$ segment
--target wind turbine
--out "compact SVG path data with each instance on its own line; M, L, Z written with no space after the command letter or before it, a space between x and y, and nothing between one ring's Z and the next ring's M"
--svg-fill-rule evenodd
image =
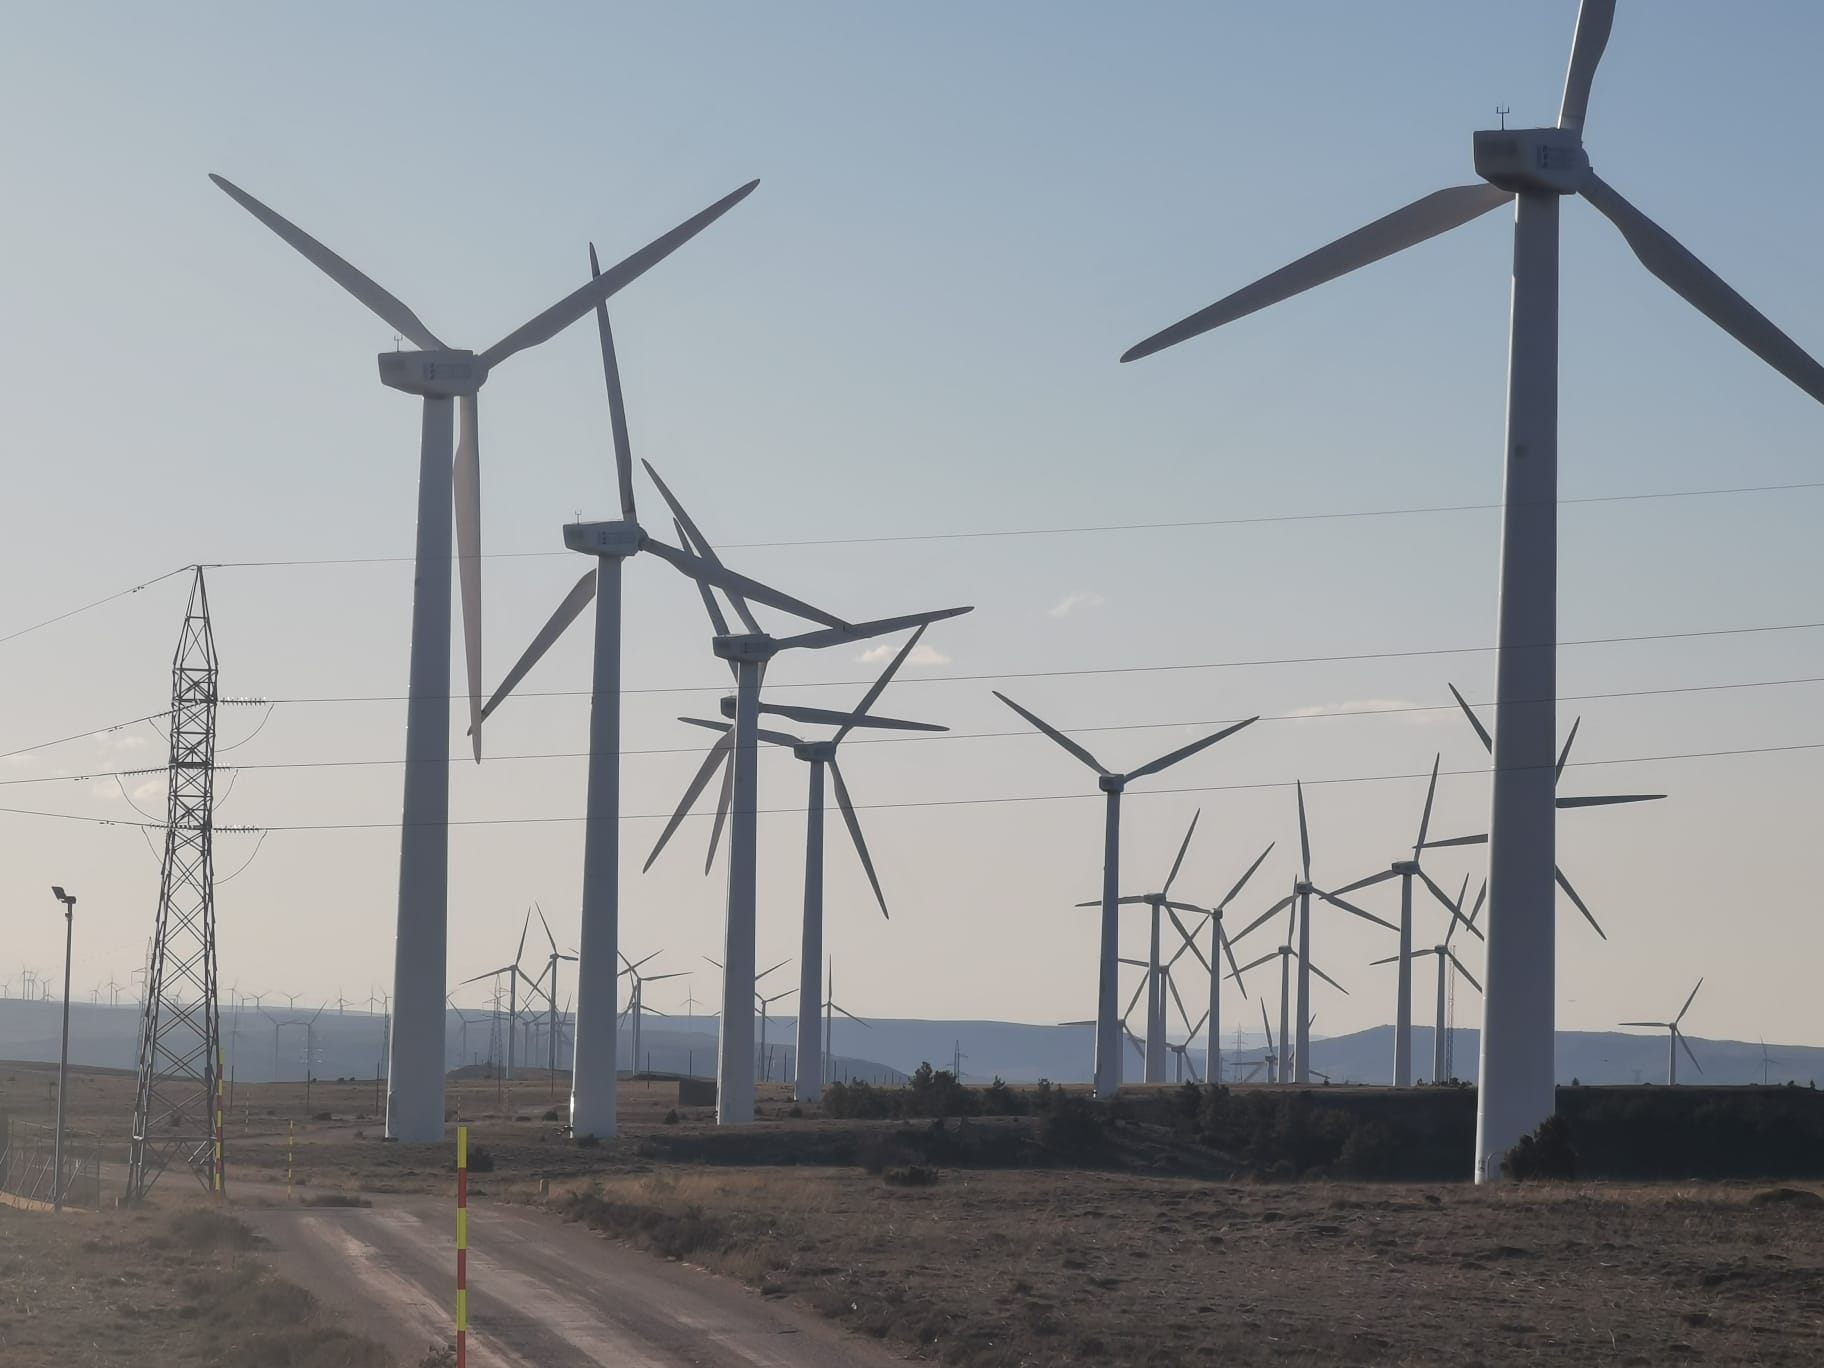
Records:
M1483 991L1482 985L1450 950L1450 941L1459 925L1480 936L1475 923L1486 897L1487 887L1485 882L1468 918L1462 917L1461 906L1467 891L1467 874L1457 898L1446 902L1452 914L1442 941L1435 946L1373 961L1375 965L1398 962L1402 958L1408 962L1429 955L1437 956L1437 974L1432 1079L1434 1085L1446 1081L1447 993L1450 972L1454 969L1479 992Z
M1276 843L1271 843L1236 882L1220 902L1212 908L1190 908L1209 920L1212 940L1210 955L1206 958L1196 943L1194 936L1178 917L1176 908L1169 908L1171 919L1183 942L1173 957L1174 962L1188 947L1203 965L1210 977L1209 1002L1205 1016L1208 1026L1208 1049L1207 1068L1211 1083L1222 1082L1220 1046L1222 958L1227 958L1231 971L1238 971L1231 943L1223 927L1223 913L1256 872ZM1237 976L1237 986L1246 998L1246 989Z
M1763 1073L1762 1085L1767 1086L1769 1077L1768 1072L1769 1066L1775 1064L1782 1064L1786 1062L1769 1056L1764 1039L1762 1037L1760 1044Z
M825 797L824 774L827 769L848 832L884 918L890 914L836 755L838 746L856 727L929 732L947 731L945 726L874 716L869 711L918 644L925 628L915 630L850 713L808 707L760 703L760 714L839 727L832 738L808 742L788 733L764 728L755 731L758 740L786 748L809 766L806 837L806 864L801 954L801 1003L822 1000L824 836ZM713 746L698 777L656 842L646 866L650 867L683 819L696 796L721 767L724 771L705 869L709 868L730 801L727 766L731 751L724 739ZM815 1014L799 1013L794 1095L798 1102L814 1102L821 1098L823 1082ZM732 723L686 717L679 720L726 734L732 732ZM724 714L732 717L737 700L729 696L721 701Z
M833 958L826 962L825 982L827 995L823 1003L825 1033L823 1071L826 1078L833 1068L834 1057L833 1048L833 1026L834 1014L839 1013L866 1029L872 1029L872 1024L837 1004L833 995Z
M1128 783L1160 772L1252 724L1258 717L1250 717L1125 773L1114 773L1105 767L1082 746L997 690L996 697L1098 775L1098 787L1106 795L1104 872L1099 943L1094 1092L1098 1098L1114 1097L1123 1079L1120 1046L1121 1017L1117 1014L1119 941L1120 799Z
M479 390L494 369L514 354L550 339L666 257L752 192L757 180L731 193L541 312L481 353L447 347L406 305L336 254L231 182L212 174L217 186L420 350L381 352L378 371L383 385L423 398L423 408L395 971L398 1027L393 1033L386 1134L389 1138L428 1143L443 1136L442 998L447 942L451 506L455 512L473 755L480 760L481 646ZM453 401L461 410L452 466Z
M539 982L524 973L521 963L532 910L529 906L526 913L514 961L464 980L457 986L462 986L506 974L509 980L509 1023L505 1079L509 1081L513 1078L515 1059L515 1045L520 1021L519 1002L517 992L520 981L525 981L530 991L537 991ZM375 999L370 994L369 1011L371 1016Z
M1266 1046L1261 1063L1265 1065L1267 1073L1267 1083L1272 1084L1279 1082L1278 1072L1279 1053L1276 1047L1264 1000L1259 1003L1266 1037ZM1285 999L1284 988L1284 980L1282 974L1282 993L1281 1038L1283 1039L1286 1027L1286 1020L1283 1008ZM1252 1073L1243 1081L1252 1081Z
M1336 890L1339 896L1397 877L1401 880L1401 904L1398 953L1390 960L1397 963L1394 1087L1412 1086L1412 1004L1411 1000L1412 940L1412 885L1415 877L1423 882L1430 893L1457 918L1460 914L1460 898L1457 903L1421 868L1421 855L1428 843L1427 838L1442 754L1436 755L1411 859L1396 861L1387 869ZM1470 927L1479 938L1483 933Z
M1634 1021L1618 1023L1623 1026L1634 1027L1651 1027L1667 1029L1669 1033L1667 1082L1669 1086L1677 1084L1677 1065L1678 1049L1682 1047L1693 1065L1701 1075L1702 1069L1680 1029L1680 1025L1704 980L1700 977L1678 1014L1670 1021L1653 1022L1645 1021Z
M731 799L722 1025L718 1040L718 1124L744 1124L753 1120L754 1088L751 1065L754 1055L753 1017L745 995L753 986L757 855L757 757L761 683L768 663L780 652L793 649L823 649L921 626L971 611L966 606L851 624L802 603L785 610L825 625L781 638L762 631L747 603L751 593L697 578L697 586L715 633L711 650L729 663L737 685L734 727L719 744L731 747L732 762L726 783ZM642 463L674 515L679 534L699 558L718 568L722 563L699 529L649 463ZM697 797L719 759L714 749L687 790L685 808ZM722 589L744 630L731 634L714 589ZM780 595L772 606L791 602Z
M578 954L560 952L540 906L535 903L534 907L550 946L546 968L535 982L536 987L548 974L550 983L542 989L547 1001L549 1016L549 1068L552 1092L554 1096L558 1063L559 1023L556 994L558 990L559 966L563 961L577 962Z
M479 713L484 722L591 603L595 603L588 773L584 839L583 904L579 953L576 1036L571 1113L572 1134L608 1137L616 1133L617 1002L620 736L622 632L622 562L645 550L695 580L831 626L840 621L710 560L651 538L636 520L631 447L617 358L605 303L596 306L621 514L620 519L573 523L562 528L565 547L593 558L594 564L575 583ZM591 273L600 272L595 249L590 246Z
M1168 1047L1166 1025L1164 974L1161 949L1162 920L1164 912L1171 911L1176 922L1176 911L1201 911L1194 904L1171 901L1170 890L1180 871L1201 814L1199 809L1193 816L1164 884L1158 892L1128 895L1117 898L1117 906L1144 905L1150 910L1149 958L1140 964L1147 970L1142 986L1147 998L1147 1021L1146 1044L1143 1060L1143 1082L1164 1083ZM1075 905L1082 908L1101 906L1100 900L1090 900ZM1131 1002L1123 1020L1132 1009ZM1182 922L1177 927L1183 933Z
M619 954L623 964L619 977L630 977L633 984L628 1014L631 1020L632 1035L630 1061L630 1074L640 1073L642 1018L645 1011L664 1016L658 1009L645 1006L643 999L643 990L646 983L687 976L686 971L642 975L639 970L663 951L655 951L636 962L628 959L624 953ZM578 1044L580 1049L582 1038L581 1016L579 1003Z
M1398 930L1392 924L1343 899L1340 895L1319 888L1311 882L1311 849L1301 782L1296 785L1302 875L1294 884L1291 894L1274 905L1233 938L1238 941L1274 916L1279 911L1296 903L1298 936L1297 1021L1290 1071L1282 1067L1281 1074L1291 1073L1292 1081L1302 1084L1308 1082L1310 975L1314 970L1310 957L1310 916L1313 896L1356 916L1391 930ZM1288 1044L1282 1022L1281 1052L1283 1056Z
M1289 913L1286 940L1276 949L1234 970L1231 976L1239 982L1242 975L1276 958L1280 960L1280 1026L1279 1081L1305 1083L1309 1050L1309 1026L1313 1017L1307 1013L1302 988L1299 997L1298 1024L1294 1038L1299 1042L1291 1068L1286 1067L1285 1046L1288 1036L1293 1034L1292 999L1290 964L1295 959L1300 963L1299 983L1307 983L1307 974L1314 974L1348 996L1348 990L1309 960L1308 935L1302 933L1303 919L1294 907L1301 881L1294 884L1294 893L1281 901L1237 936L1237 941L1282 909ZM1290 943L1295 919L1301 928L1300 946L1296 948Z
M1559 201L1579 194L1613 222L1646 268L1729 334L1815 399L1824 402L1824 368L1591 169L1582 136L1592 82L1613 22L1615 0L1583 0L1557 123L1554 128L1481 130L1473 134L1474 169L1487 182L1435 192L1303 258L1136 345L1122 359L1137 359L1257 311L1515 202L1504 513L1499 588L1496 704L1498 723L1490 822L1490 924L1475 1166L1477 1182L1499 1177L1501 1156L1555 1110L1554 806L1551 780L1556 698L1556 559Z

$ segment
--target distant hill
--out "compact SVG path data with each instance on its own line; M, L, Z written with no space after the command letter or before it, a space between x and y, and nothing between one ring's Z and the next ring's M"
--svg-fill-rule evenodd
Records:
M896 1084L925 1061L946 1070L960 1047L965 1082L1088 1081L1093 1061L1093 1028L975 1020L959 1021L879 1018L866 1027L839 1018L832 1033L836 1060L831 1076ZM315 1010L268 1009L269 1016L249 1008L222 1014L224 1043L237 1079L299 1081L305 1077L306 1022ZM1665 1081L1667 1040L1663 1033L1559 1032L1556 1069L1560 1083L1657 1083ZM381 1015L331 1009L317 1015L308 1033L316 1078L373 1077L381 1064L385 1023ZM131 1069L136 1065L139 1007L77 1003L71 1007L71 1061L77 1065ZM717 1024L713 1018L650 1018L643 1029L641 1066L668 1073L714 1074ZM1383 1026L1341 1036L1313 1039L1312 1065L1336 1082L1391 1083L1393 1030ZM58 1056L61 1004L0 998L0 1058L53 1063ZM1691 1038L1689 1042L1703 1069L1698 1074L1681 1055L1680 1080L1713 1084L1761 1083L1763 1050L1759 1043ZM450 1068L487 1061L494 1034L492 1018L470 1011L466 1027L454 1013L446 1014L446 1058ZM1824 1048L1768 1044L1767 1081L1808 1083L1824 1077ZM793 1075L794 1022L774 1017L767 1022L767 1076L783 1080ZM1452 1074L1465 1081L1476 1080L1480 1032L1465 1028L1454 1033ZM1244 1033L1241 1052L1225 1051L1225 1077L1233 1078L1236 1060L1249 1067L1260 1057L1260 1035ZM1421 1026L1414 1031L1415 1077L1429 1079L1433 1031ZM1208 1072L1201 1047L1187 1052L1200 1077ZM621 1069L632 1068L631 1042L623 1029ZM1130 1081L1139 1075L1139 1058L1130 1049L1124 1068ZM533 1046L538 1061L547 1057L542 1037Z

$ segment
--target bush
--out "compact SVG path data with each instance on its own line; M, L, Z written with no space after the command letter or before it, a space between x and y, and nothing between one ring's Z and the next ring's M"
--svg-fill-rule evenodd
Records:
M557 1109L552 1108L544 1111L541 1116L542 1120L548 1122L557 1122L563 1119Z
M662 1119L662 1123L668 1125L676 1125L680 1123L680 1115L676 1108L673 1108L668 1110Z
M468 1150L467 1161L467 1169L472 1172L492 1172L495 1168L495 1160L490 1151L479 1145L471 1145Z
M1502 1172L1513 1181L1572 1181L1577 1175L1577 1153L1571 1142L1569 1124L1562 1116L1554 1115L1546 1118L1533 1134L1524 1136L1504 1157L1501 1164Z

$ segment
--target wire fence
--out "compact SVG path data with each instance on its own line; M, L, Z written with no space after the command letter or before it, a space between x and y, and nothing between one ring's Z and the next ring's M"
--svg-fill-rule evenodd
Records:
M65 1130L61 1172L56 1161L56 1129L53 1124L6 1118L4 1152L0 1154L0 1190L25 1203L50 1207L60 1200L64 1206L100 1210L101 1201L100 1142L95 1133Z

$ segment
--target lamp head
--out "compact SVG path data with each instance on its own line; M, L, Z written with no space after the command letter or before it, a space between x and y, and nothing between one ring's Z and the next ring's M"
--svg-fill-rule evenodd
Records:
M52 891L55 898L69 908L73 908L77 900L75 896L67 894L62 886L52 885Z

